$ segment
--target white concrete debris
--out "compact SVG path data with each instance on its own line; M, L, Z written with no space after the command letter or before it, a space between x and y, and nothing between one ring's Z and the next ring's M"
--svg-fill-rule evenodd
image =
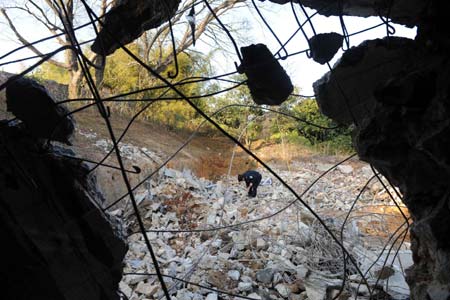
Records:
M228 278L229 276L232 280L237 281L239 280L240 276L240 272L236 270L232 270L228 271Z
M284 284L280 284L282 283L275 285L275 288L282 297L287 298L291 293L290 289Z
M248 296L248 297L253 299L258 300L262 299L263 298L256 293L250 293Z
M247 292L252 290L252 283L250 282L239 282L238 287L239 291L242 291Z
M164 168L148 182L148 187L137 189L135 194L146 228L153 230L198 230L194 232L147 232L163 273L216 289L256 299L295 299L326 300L328 290L334 293L339 290L343 274L342 250L321 227L311 212L298 202L293 195L269 174L262 171L264 178L272 178L271 184L259 187L257 198L248 198L243 184L237 182L235 176L214 182L197 177L188 170L182 171ZM302 199L322 216L332 232L339 238L345 216L366 180L372 176L367 168L346 164L333 170L303 195ZM369 186L362 195L343 231L344 245L365 272L384 247L373 226L380 226L380 233L386 234L378 214L363 214L363 208L369 206L374 210L381 204L389 207L392 203L386 197L380 202ZM162 296L159 284L155 276L144 274L155 274L155 269L141 234L132 234L128 236L129 248L126 258L124 272L143 275L125 275L120 284L120 290L132 300L157 299ZM391 268L391 274L377 284L395 299L400 299L409 292L402 272L411 264L409 247L403 247ZM326 164L301 163L299 172L280 171L279 175L283 178L297 191L305 191L318 175L334 165ZM201 287L181 284L175 280L166 277L166 284L172 288L173 298L179 300L200 300L235 299L231 296L214 292ZM126 216L126 224L128 232L139 232L131 206L114 207L114 216ZM355 294L354 284L358 285L361 280L355 268L348 262L346 272L350 272L345 290L349 297ZM136 161L141 157L143 149L123 144L123 154ZM368 284L374 284L382 266L377 264L368 273ZM107 151L112 145L105 140L98 140L95 145ZM239 226L232 225L257 219L258 221ZM197 231L220 226L221 230ZM146 148L146 154L158 156ZM364 227L371 223L370 231Z
M123 143L119 143L119 149L122 156L127 159L134 161L139 161L144 159L146 160L150 158L156 162L161 162L160 155L144 147L140 148L135 146L131 144ZM113 150L113 145L112 141L104 139L97 139L92 145L102 150L106 155L112 148ZM91 137L84 132L84 136L89 138Z
M353 172L353 167L350 165L339 165L337 168L338 170L344 174L349 174Z
M218 300L218 294L216 293L211 293L207 295L206 300Z

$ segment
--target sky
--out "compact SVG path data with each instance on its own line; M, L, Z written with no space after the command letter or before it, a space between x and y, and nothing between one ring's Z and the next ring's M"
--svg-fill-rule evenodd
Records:
M313 95L312 83L319 79L329 70L327 66L319 64L310 59L303 53L280 61L290 77L294 85L300 89L300 93L304 95ZM241 47L254 43L265 43L273 53L279 50L280 46L276 40L260 19L249 1L250 8L242 7L223 19L224 22L246 19L248 23L247 28L239 33L244 42L237 46ZM256 1L259 8L280 40L284 43L298 28L290 4L278 5L268 1L262 2ZM22 18L13 15L18 28L29 40L33 41L48 35L48 31L26 18ZM311 19L317 33L336 32L341 33L341 26L337 17L325 17L317 15ZM349 33L354 33L366 28L381 24L381 20L375 17L369 18L344 17L344 21ZM0 57L20 44L14 41L14 37L1 18L0 27ZM238 59L232 55L223 55L218 51L212 62L218 75L219 74L235 70L234 63ZM381 26L373 30L350 37L350 47L359 45L362 41L386 36L386 26ZM294 53L308 48L306 40L300 31L287 45L286 49L288 53ZM401 36L412 38L416 35L416 29L395 25L395 36ZM0 70L16 73L22 70L34 61L30 61L26 63L18 63L4 66L0 66ZM1 60L0 63L23 57L33 55L29 50L25 50ZM200 40L194 50L208 53L212 49ZM40 46L43 52L54 49L54 44L47 43ZM332 66L342 54L341 49L330 62ZM314 34L309 25L304 27L309 38ZM306 18L298 8L297 12L302 23ZM7 0L0 0L0 6L6 5ZM312 15L314 11L307 8L308 15Z
M330 70L326 65L321 65L308 58L305 54L299 54L280 61L290 77L294 85L300 88L301 94L308 95L313 95L312 84ZM298 28L290 4L278 5L267 1L263 3L256 1L263 15L269 22L273 30L282 42L287 41L290 37ZM273 53L278 51L280 47L276 40L270 32L260 20L254 9L243 9L242 14L251 15L253 20L249 36L251 36L250 43L265 43ZM333 32L342 33L340 22L338 17L326 17L318 15L311 18L317 34L322 33ZM369 18L351 17L345 16L344 20L347 30L350 34L382 23L380 18L374 17ZM356 35L350 37L350 47L356 46L365 40L367 40L386 37L386 26L380 26L378 28ZM286 46L288 53L294 53L303 50L308 49L308 43L300 31ZM396 31L395 36L401 36L413 39L416 34L416 28L408 28L398 25L394 25ZM342 55L343 51L341 49L330 62L332 66ZM310 38L313 34L310 26L305 26L306 33ZM299 8L297 12L301 22L305 21L306 17L302 15ZM306 8L307 13L310 17L316 11Z

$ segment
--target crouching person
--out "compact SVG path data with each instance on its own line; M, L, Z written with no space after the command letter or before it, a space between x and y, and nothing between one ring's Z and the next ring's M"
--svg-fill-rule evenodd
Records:
M238 182L245 181L246 185L248 189L248 196L251 197L256 197L257 192L257 188L259 185L261 181L262 177L260 173L256 171L252 170L250 170L246 172L238 175Z

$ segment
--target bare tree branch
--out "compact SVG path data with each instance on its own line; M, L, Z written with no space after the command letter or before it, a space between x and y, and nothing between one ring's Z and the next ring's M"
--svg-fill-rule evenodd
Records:
M4 8L0 8L0 11L7 21L10 28L21 43L26 46L37 55L41 57L44 57L45 55L35 47L26 39L20 34ZM66 69L70 67L66 64L60 62L53 59L49 59L48 62L53 64L59 67Z
M217 16L220 16L224 14L228 11L234 8L237 4L245 2L247 0L228 0L223 2L219 5L212 9ZM203 33L208 29L208 25L212 25L212 21L214 20L214 15L210 12L208 12L201 22L197 24L195 32L195 39L198 40ZM189 26L188 26L182 37L177 47L176 54L183 52L194 43L191 37ZM173 62L174 58L172 54L168 56L156 66L156 72L162 72ZM152 43L154 43L158 40L158 36L162 35L165 31L168 35L169 25L167 24L159 28L152 40ZM179 21L182 15L183 14L179 14L174 20ZM193 1L190 2L190 4L186 4L184 10L191 5Z
M52 29L56 31L56 30L65 31L62 28L51 22L48 18L46 14L43 10L43 9L38 6L34 1L30 0L28 1L37 9L38 9L42 16L45 20L46 23L50 25L52 28ZM38 20L40 19L36 17ZM45 23L44 22L40 21L43 23Z

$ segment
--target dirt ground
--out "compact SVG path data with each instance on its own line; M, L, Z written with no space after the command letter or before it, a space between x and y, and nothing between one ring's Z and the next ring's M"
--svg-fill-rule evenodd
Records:
M259 166L257 162L227 138L219 135L213 136L207 136L203 134L197 134L192 140L167 166L171 168L180 169L186 168L191 170L198 176L213 180L228 173L231 163L231 176ZM145 147L153 151L167 155L174 153L193 133L187 132L177 132L171 131L164 127L138 120L130 128L123 141L139 147ZM310 152L307 148L297 145L266 144L260 141L249 145L250 150L265 162L279 170L288 170L293 167L293 162L307 160L318 160L328 164L338 161L339 157L321 156ZM94 108L76 115L77 126L80 130L97 132L97 139L108 139L109 135L103 119L99 117ZM76 151L93 160L101 159L103 154L92 152L90 141L82 137L78 137L75 144ZM113 114L111 120L116 136L120 136L130 119Z

